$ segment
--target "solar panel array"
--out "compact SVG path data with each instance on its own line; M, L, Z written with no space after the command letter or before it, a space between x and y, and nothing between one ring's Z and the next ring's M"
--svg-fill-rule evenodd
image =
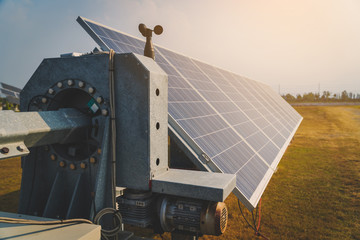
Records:
M196 153L192 159L204 165L203 156L209 161L207 165L213 171L236 174L237 180L235 194L249 209L255 208L259 200L296 130L301 122L302 118L294 109L267 85L238 75L155 45L155 60L168 75L169 85L168 107L169 115L169 127L184 142ZM144 41L87 19L80 17L76 19L105 52L112 49L119 53L132 52L143 55Z
M19 104L20 93L21 89L18 88L4 83L0 82L0 93L4 95L8 101L15 104Z

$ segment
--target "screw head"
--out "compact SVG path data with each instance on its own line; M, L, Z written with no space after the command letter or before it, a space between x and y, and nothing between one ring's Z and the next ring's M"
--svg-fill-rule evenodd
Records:
M57 85L58 88L62 88L63 86L62 82L58 82Z
M103 97L100 96L96 98L96 100L100 105L103 101Z
M49 94L53 95L55 92L52 88L49 88L48 91Z
M74 85L74 81L70 79L67 81L68 86L73 86Z
M91 87L89 87L88 90L89 93L92 94L95 92L95 88Z
M25 150L25 146L21 144L22 145L17 146L17 150L20 152L23 152Z
M46 99L48 98L43 97L41 101L42 101L42 103L46 104L48 100Z
M83 81L79 81L78 86L81 88L85 87L85 83Z
M55 154L51 154L50 157L51 160L54 161L58 158L57 157Z
M90 157L90 161L89 159L90 163L95 164L96 162L96 158L94 157Z
M83 161L80 165L81 168L84 169L86 168L86 163L83 163Z
M69 167L70 167L71 170L75 170L76 168L75 164L71 163Z
M102 109L101 112L103 116L107 116L108 114L108 110L106 109Z
M60 161L59 164L60 167L65 167L66 165L65 161Z
M8 149L10 148L4 147L0 149L0 153L5 154L9 153L10 150Z

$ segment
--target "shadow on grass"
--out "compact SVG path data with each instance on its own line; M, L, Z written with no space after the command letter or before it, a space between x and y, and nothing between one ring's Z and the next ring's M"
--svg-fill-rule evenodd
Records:
M16 213L18 209L18 205L20 193L20 190L16 190L18 191L11 192L0 196L0 211Z

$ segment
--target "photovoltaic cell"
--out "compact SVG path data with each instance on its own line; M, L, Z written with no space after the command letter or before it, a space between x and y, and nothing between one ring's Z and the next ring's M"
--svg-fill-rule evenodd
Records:
M259 200L289 143L300 123L302 118L294 109L268 86L264 84L171 51L162 47L155 46L155 60L168 75L169 87L168 101L169 121L169 129L192 149L196 153L192 159L203 165L205 169L227 173L236 174L237 183L234 192L239 199L250 209L255 208ZM143 55L144 41L87 19L80 17L77 20L80 24L99 45L105 51L112 49L119 53L132 52ZM203 160L204 156L210 160L207 165Z

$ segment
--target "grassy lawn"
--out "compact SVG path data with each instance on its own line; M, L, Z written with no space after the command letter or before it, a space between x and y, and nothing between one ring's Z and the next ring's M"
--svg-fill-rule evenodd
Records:
M303 121L292 142L280 163L277 171L270 182L262 198L262 221L261 232L270 239L360 239L360 106L308 106L295 108L304 117ZM0 211L16 211L18 192L20 185L20 160L5 160L0 162ZM244 221L240 214L235 196L231 195L226 201L230 212L228 230L220 237L206 236L200 239L258 239ZM245 215L250 219L249 213L245 210ZM161 239L157 235L155 239ZM169 235L165 235L167 240Z
M0 211L13 212L17 212L19 195L21 182L21 163L20 158L15 158L17 159L12 159L0 160Z
M292 142L280 163L277 171L270 182L262 198L262 233L270 239L360 239L360 110L359 106L348 107L338 106L321 107L317 106L296 107L296 109L304 118ZM256 239L251 229L245 225L236 205L236 200L234 196L230 196L226 201L231 214L230 227L220 239ZM212 237L207 237L203 239L217 239Z

